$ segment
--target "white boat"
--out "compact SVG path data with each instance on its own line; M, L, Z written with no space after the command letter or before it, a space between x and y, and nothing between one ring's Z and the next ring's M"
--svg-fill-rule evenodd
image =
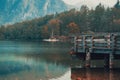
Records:
M47 39L43 39L43 41L54 42L56 42L60 40L55 38L54 38L51 38Z
M53 31L52 29L52 34L50 38L48 39L43 39L43 41L54 42L56 42L60 40L58 39L53 36Z

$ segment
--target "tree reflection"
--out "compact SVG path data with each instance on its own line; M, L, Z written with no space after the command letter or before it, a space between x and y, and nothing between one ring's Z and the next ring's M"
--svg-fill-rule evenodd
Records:
M120 71L120 69L108 70L107 70L103 68L96 68L92 69L88 68L90 69L83 68L77 69L79 68L72 68L71 71L71 80L120 80L120 76L118 76Z

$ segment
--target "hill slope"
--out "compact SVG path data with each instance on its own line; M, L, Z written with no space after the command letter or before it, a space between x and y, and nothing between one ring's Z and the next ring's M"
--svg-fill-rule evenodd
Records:
M69 8L67 6L62 0L0 0L0 25L3 24L13 23L25 20L27 20L42 16L46 15L47 14L52 14L56 12L61 12Z

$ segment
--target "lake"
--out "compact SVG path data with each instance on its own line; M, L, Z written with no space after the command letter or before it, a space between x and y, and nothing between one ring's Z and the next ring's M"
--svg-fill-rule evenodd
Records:
M55 43L48 42L30 41L0 41L0 80L75 80L78 78L80 78L82 80L120 80L119 73L120 75L120 70L109 71L102 69L85 69L79 68L81 69L73 68L74 65L79 66L77 65L82 65L84 64L83 61L77 60L72 60L70 55L68 54L70 49L72 46L72 44L67 42L53 42ZM98 77L101 76L100 78Z

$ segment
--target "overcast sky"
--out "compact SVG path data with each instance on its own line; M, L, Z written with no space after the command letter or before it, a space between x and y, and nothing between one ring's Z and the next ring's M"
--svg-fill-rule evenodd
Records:
M113 7L117 1L118 0L63 0L64 2L70 5L78 5L76 6L80 5L79 6L83 5L87 5L89 7L94 7L98 5L100 3L104 5L105 6Z

